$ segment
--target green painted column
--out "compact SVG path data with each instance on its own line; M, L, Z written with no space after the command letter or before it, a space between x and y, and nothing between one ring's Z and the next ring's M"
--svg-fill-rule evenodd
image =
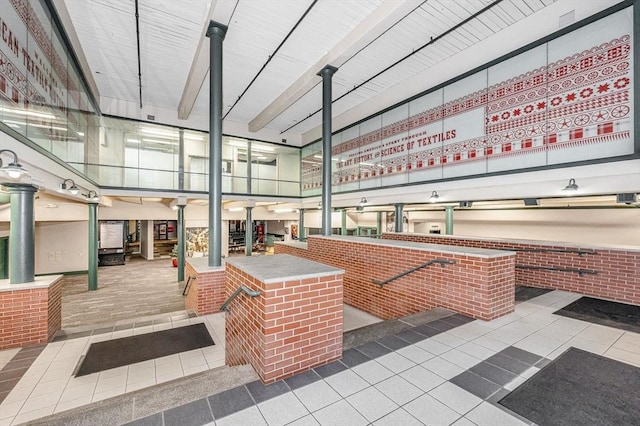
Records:
M245 252L246 256L252 256L252 241L253 237L252 228L252 207L245 207L246 211L246 215L245 238Z
M304 209L299 209L299 219L298 240L303 242L306 238L305 232L304 217Z
M380 238L383 231L382 228L382 212L379 211L378 213L377 211L376 224L378 238Z
M395 204L395 233L399 233L403 232L403 210L404 204L400 203L396 203L398 204Z
M185 239L186 235L185 228L184 211L185 205L178 205L177 237L178 243L178 276L177 281L180 282L184 281L185 271Z
M445 234L449 235L453 235L453 217L454 207L452 206L446 206L445 209L445 215L446 213L445 222Z
M227 30L227 26L210 20L206 35L210 40L210 74L209 113L210 133L209 148L209 214L208 218L209 234L208 266L222 266L222 261L221 249L222 231L221 225L222 219L222 137L223 95L222 91L223 43Z
M34 262L35 230L34 207L34 198L37 188L31 185L23 184L4 184L10 195L10 210L9 251L9 274L10 284L17 284L30 282L34 282Z
M88 290L93 291L98 289L98 228L97 211L98 203L89 203L88 234Z
M347 211L346 209L342 209L341 212L341 235L346 236L347 234Z

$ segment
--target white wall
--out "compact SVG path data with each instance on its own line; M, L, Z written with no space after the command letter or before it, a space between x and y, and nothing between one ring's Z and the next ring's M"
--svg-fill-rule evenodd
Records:
M74 271L85 271L88 267L88 222L70 221L72 222L37 222L35 229L35 274L47 274Z
M566 209L486 210L454 210L453 235L468 236L525 239L584 243L589 244L623 245L640 247L640 208L625 208L621 209ZM445 211L436 212L410 212L409 217L414 226L414 232L428 233L430 225L440 224L443 234L445 227Z

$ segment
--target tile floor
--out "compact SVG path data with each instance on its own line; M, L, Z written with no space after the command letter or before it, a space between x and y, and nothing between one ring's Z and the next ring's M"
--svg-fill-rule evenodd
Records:
M87 336L55 341L47 345L40 353L0 405L0 425L14 425L116 396L225 365L224 314L219 313L202 317L191 317L187 312L167 317L150 317L136 322L118 323L107 332L99 332L105 328L89 331ZM82 355L86 353L91 343L184 326L204 322L216 345L78 377L72 377ZM4 352L9 354L15 350L0 352L0 360L9 357Z
M640 367L640 338L639 334L554 315L554 311L574 301L581 296L561 291L553 291L518 304L513 313L490 322L470 321L459 315L446 318L346 350L341 360L268 386L257 381L131 422L138 425L291 425L491 425L521 425L530 423L495 403L570 346L576 347ZM101 334L51 343L46 346L0 406L0 425L12 425L137 389L217 365L224 362L224 353L189 352L78 378L69 378L77 361L92 339L100 339ZM224 318L220 313L208 317L179 320L160 327L178 326L204 321L216 342L216 350L223 350ZM113 338L151 330L153 325L108 332L103 338ZM0 352L0 361L9 356Z

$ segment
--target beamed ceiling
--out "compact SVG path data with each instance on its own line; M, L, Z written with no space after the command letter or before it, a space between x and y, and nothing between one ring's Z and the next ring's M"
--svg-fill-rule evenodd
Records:
M176 111L186 128L194 116L207 116L209 106L208 57L209 41L202 36L210 19L227 25L223 59L223 100L225 120L244 124L252 133L267 129L283 134L297 134L303 144L320 136L322 92L321 78L316 75L327 63L339 68L333 79L333 107L334 129L341 128L411 96L459 75L617 3L618 0L287 0L138 0L142 96L140 109L135 0L53 0L61 15L69 17L78 40L76 48L86 59L85 72L95 80L103 112L145 119L140 112L153 107Z

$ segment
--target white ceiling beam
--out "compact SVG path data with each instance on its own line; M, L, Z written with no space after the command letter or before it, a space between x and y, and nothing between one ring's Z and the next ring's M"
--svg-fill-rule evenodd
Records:
M396 0L385 0L377 9L368 16L345 37L302 75L249 123L249 131L257 132L285 111L316 85L320 77L316 75L323 67L329 64L339 68L343 64L354 54L381 34L420 4L422 0L413 0L400 2Z
M212 19L217 4L217 0L211 0L208 9L208 16L205 20L199 41L183 91L178 107L178 119L184 120L188 119L190 115L203 83L208 73L210 65L210 60L209 43L206 34L209 24Z
M57 13L61 23L73 48L86 82L91 93L98 104L100 103L100 93L97 85L93 77L93 72L90 67L77 34L64 0L53 0L53 5Z

